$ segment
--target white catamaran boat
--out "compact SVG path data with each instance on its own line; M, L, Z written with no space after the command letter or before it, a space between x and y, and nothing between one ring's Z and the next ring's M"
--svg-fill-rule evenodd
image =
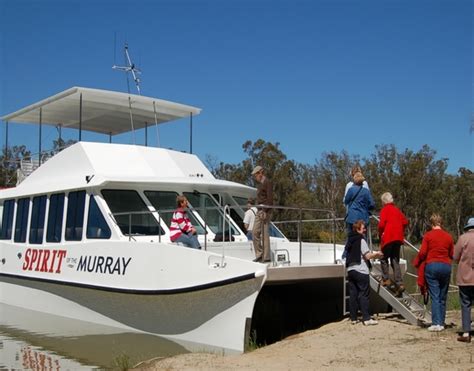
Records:
M0 301L4 304L134 331L156 334L183 343L197 343L242 352L249 337L257 299L262 287L337 278L342 288L345 267L336 263L344 246L332 244L304 244L291 242L273 225L271 233L273 263L269 266L252 262L255 254L241 227L246 199L255 195L255 189L241 184L216 179L195 155L171 150L143 146L79 141L46 161L14 188L2 190L0 194ZM198 108L137 95L75 87L3 117L4 122L43 124L113 135L199 114ZM203 250L194 250L170 242L169 225L177 194L185 194L192 205L189 214L198 231ZM341 313L342 296L338 296L338 309L333 312Z

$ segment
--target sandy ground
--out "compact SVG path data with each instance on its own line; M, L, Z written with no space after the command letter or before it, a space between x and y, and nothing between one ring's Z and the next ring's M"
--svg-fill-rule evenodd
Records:
M327 324L317 329L292 336L274 344L240 355L232 356L198 353L180 355L163 359L152 360L141 364L138 368L145 370L205 370L209 369L228 370L316 370L324 369L333 370L361 369L368 370L474 370L474 338L472 343L463 343L456 341L457 334L460 324L460 311L448 312L447 321L453 325L442 332L432 333L419 327L412 326L396 315L378 316L379 326L364 326L360 323L353 325L346 319L339 322Z

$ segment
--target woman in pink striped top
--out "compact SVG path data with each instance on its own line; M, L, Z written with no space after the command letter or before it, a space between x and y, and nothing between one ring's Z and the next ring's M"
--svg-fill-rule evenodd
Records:
M201 249L201 247L197 237L197 232L196 230L187 216L186 210L188 206L188 201L186 197L180 194L177 198L177 210L173 214L171 221L170 228L170 238L172 242L177 242L181 243L186 246L197 249Z

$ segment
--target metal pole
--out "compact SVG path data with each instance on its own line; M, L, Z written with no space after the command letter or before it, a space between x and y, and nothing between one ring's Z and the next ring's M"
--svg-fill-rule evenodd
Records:
M42 144L42 108L40 108L39 117L39 166L41 166L41 162Z
M135 134L133 120L132 109L131 98L129 95L129 110L131 123L133 139L133 144L136 144Z
M9 186L8 185L8 164L8 135L9 123L10 122L6 121L5 138L5 158L4 156L5 162L4 170L5 174L5 187Z
M193 137L192 139L193 129L193 115L191 111L190 114L190 151L191 155L193 153L192 148L192 143Z
M154 114L155 120L155 125L157 137L157 147L160 147L160 139L159 134L158 123L156 109L155 101L153 101Z
M79 141L83 140L82 139L82 101L83 103L82 97L82 93L80 93L79 117Z
M301 267L302 263L302 241L301 237L302 231L302 211L300 207L299 212L298 231L299 250L299 264Z
M145 146L148 146L148 124L149 123L145 122Z
M332 212L333 226L333 247L334 263L336 263L336 225L335 214L336 213Z
M110 131L109 136L109 143L112 143L112 134Z

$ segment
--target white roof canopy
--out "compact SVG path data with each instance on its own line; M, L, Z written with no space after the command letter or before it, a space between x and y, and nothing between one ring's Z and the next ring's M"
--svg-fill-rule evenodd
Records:
M163 100L131 94L88 88L74 87L2 117L3 121L20 123L43 124L79 129L105 134L114 135L127 132L132 130L131 119L133 119L133 126L135 130L149 126L196 115L200 113L202 109L194 107Z

